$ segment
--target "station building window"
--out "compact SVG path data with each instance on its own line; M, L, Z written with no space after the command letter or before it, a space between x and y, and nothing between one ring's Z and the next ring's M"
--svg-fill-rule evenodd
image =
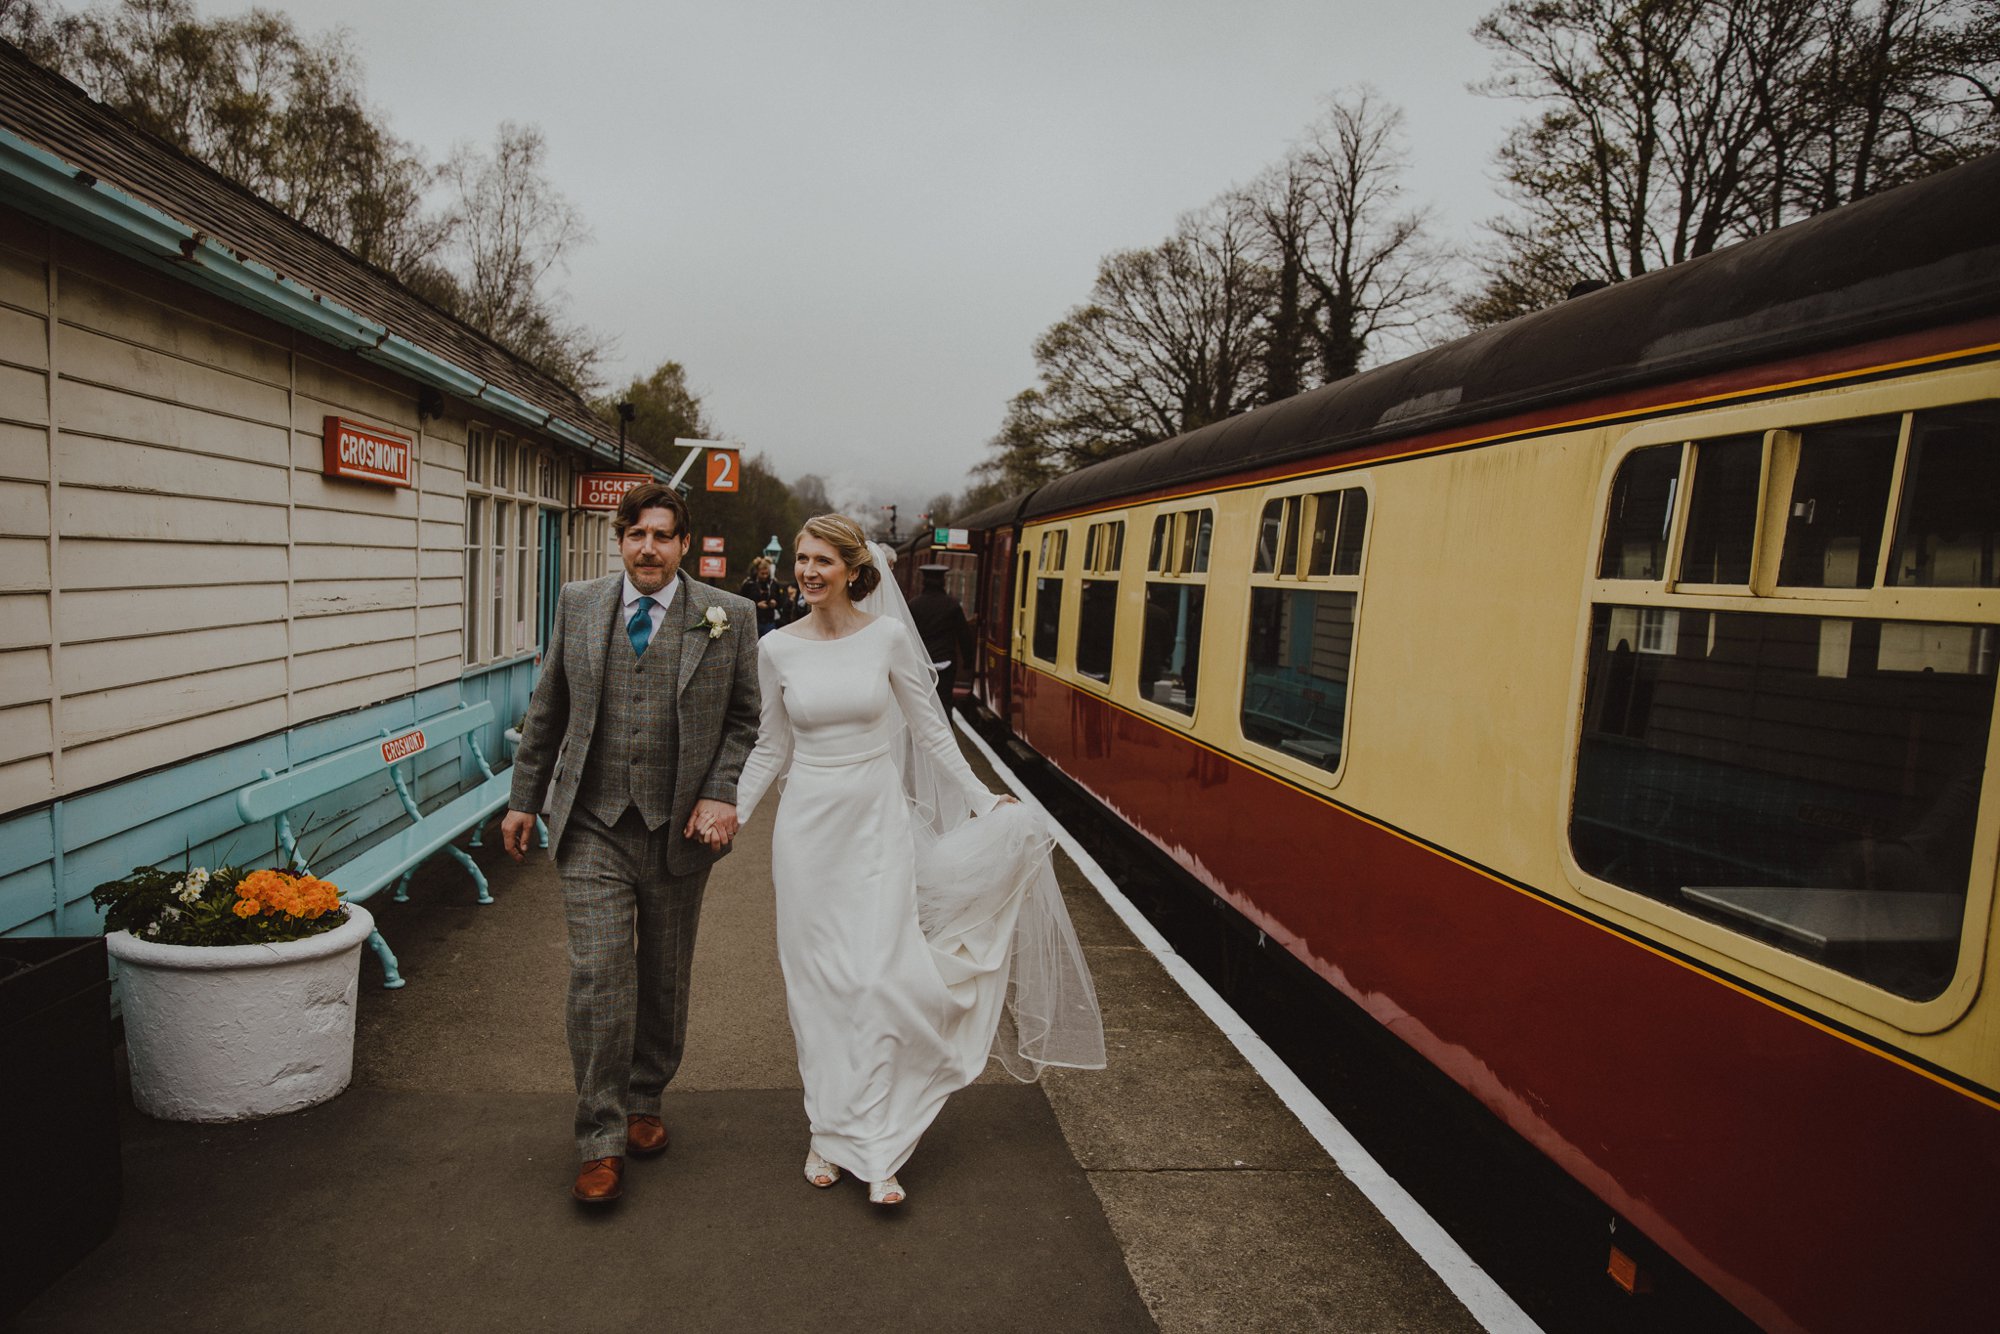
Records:
M2000 404L1981 402L1647 447L1626 454L1613 481L1589 615L1585 691L1569 829L1572 853L1582 871L1914 1001L1939 996L1956 972L1994 703L2000 631L1989 603L2000 531Z
M465 660L470 664L498 661L536 648L537 616L544 592L540 587L546 512L561 510L569 484L570 466L557 453L480 425L468 432L466 467L465 560Z
M1205 507L1162 513L1155 517L1149 547L1139 665L1138 693L1143 700L1192 716L1198 693L1204 607L1213 529L1213 510Z
M1037 552L1034 617L1032 633L1032 652L1035 657L1053 665L1057 660L1063 591L1063 572L1066 562L1068 530L1052 529L1042 532Z
M1091 524L1086 528L1075 667L1081 676L1102 683L1109 683L1115 639L1118 591L1126 522L1119 520Z
M1271 497L1265 504L1257 530L1250 591L1250 618L1240 716L1244 739L1330 772L1338 769L1343 751L1358 600L1369 508L1367 491L1358 485Z

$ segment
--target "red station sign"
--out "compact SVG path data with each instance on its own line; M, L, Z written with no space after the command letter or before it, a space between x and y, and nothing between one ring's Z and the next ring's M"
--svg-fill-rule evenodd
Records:
M701 555L698 561L698 576L705 579L726 577L727 569L726 556Z
M323 474L327 476L393 486L408 487L412 484L412 444L411 439L335 416L325 416L324 421L323 454Z
M577 479L576 509L609 511L616 510L625 495L636 487L652 481L653 477L646 473L607 472L580 474Z

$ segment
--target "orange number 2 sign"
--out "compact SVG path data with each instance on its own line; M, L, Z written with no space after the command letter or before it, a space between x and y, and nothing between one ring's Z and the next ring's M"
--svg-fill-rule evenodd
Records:
M706 490L713 492L737 492L740 488L740 463L738 451L732 450L714 449L707 452L706 471Z

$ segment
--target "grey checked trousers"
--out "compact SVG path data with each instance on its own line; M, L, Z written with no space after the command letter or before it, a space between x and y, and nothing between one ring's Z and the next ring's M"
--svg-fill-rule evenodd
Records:
M614 827L607 827L579 803L572 813L556 858L565 897L570 969L565 1025L578 1095L574 1128L582 1160L624 1155L628 1114L659 1113L662 1092L676 1071L683 1053L691 966L700 908L709 868L677 878L666 871L667 847L681 833L671 822L650 833L635 808L628 808Z

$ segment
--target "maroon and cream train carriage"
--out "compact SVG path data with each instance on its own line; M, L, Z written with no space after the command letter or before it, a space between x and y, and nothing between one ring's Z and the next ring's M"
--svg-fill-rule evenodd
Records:
M982 516L980 695L1011 729L1260 928L1468 1090L1605 1203L1759 1323L1780 1331L1962 1330L1995 1318L1986 1277L2000 1229L2000 997L1993 911L2000 828L1993 703L2000 634L2000 157L1988 159L1068 476Z

